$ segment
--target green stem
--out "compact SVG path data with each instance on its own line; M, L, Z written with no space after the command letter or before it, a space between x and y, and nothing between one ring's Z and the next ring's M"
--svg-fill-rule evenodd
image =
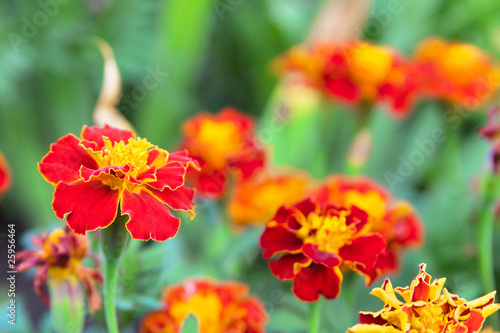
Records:
M309 326L309 333L320 333L321 316L323 304L322 299L319 300L310 304Z
M482 198L479 221L479 237L478 241L479 251L479 260L480 270L483 287L485 294L495 290L494 268L493 250L494 252L493 241L493 235L495 218L496 190L494 175L490 173L485 173L483 180ZM490 319L493 325L497 328L499 327L498 315L494 315L490 317Z
M116 290L118 270L122 254L124 253L130 241L130 236L125 227L125 223L128 219L128 216L122 216L120 210L117 211L117 216L110 226L102 230L101 235L101 246L104 257L104 288L103 292L104 302L104 309L108 330L109 333L117 333L119 332L116 308Z

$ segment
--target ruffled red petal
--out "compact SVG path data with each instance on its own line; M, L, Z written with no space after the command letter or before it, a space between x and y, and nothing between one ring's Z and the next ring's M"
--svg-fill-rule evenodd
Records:
M87 148L92 148L94 151L102 149L104 147L104 143L103 136L108 138L112 142L121 142L119 141L127 142L129 138L135 138L135 134L131 131L127 130L124 130L112 127L106 124L103 128L95 126L89 127L85 125L81 132L82 144Z
M281 280L289 279L293 279L296 275L294 271L294 267L295 263L305 264L309 259L301 253L295 254L288 254L284 255L277 260L269 262L269 266L272 273Z
M342 279L343 279L341 271L338 267L333 268L329 268L323 265L312 264L310 267L302 268L294 279L292 289L296 296L303 301L312 302L319 300L321 293L327 299L334 299L340 294Z
M161 191L165 188L170 188L168 189L174 190L178 188L184 184L185 168L180 162L172 162L156 170L156 182L149 182L148 185L160 191Z
M174 217L166 206L146 191L138 193L132 193L125 190L123 193L123 197L121 206L122 214L129 214L130 220L126 223L126 227L134 239L142 240L146 241L150 239L157 241L164 241L175 236L177 234L180 224L180 220Z
M339 249L339 256L344 260L354 262L358 264L362 265L366 268L372 268L377 260L378 256L384 251L386 247L386 243L382 236L378 234L368 235L359 237L353 240L351 244L346 245Z
M177 210L183 210L192 213L195 207L193 203L195 192L196 191L185 186L181 186L174 190L170 190L169 188L165 188L163 191L160 191L150 187L148 187L148 190L152 195L171 208Z
M68 225L75 233L84 235L88 231L92 231L98 228L104 228L110 225L116 217L119 199L119 190L113 190L109 187L94 179L87 182L80 180L71 184L59 183L56 187L52 204L53 209L57 217L63 219L66 213Z
M83 166L80 170L80 175L85 181L89 181L92 177L96 177L102 174L108 174L118 179L123 179L125 174L131 170L131 168L129 165L121 166L111 165L113 166L108 166L101 168L99 168L95 170L84 167ZM116 171L122 172L121 173L121 177L117 175Z
M302 246L302 251L308 258L312 259L315 263L324 265L330 268L340 265L341 262L339 258L336 254L320 251L316 245L309 243L307 243Z
M261 236L260 241L260 246L264 249L263 256L266 259L268 259L275 255L276 253L284 251L295 251L300 249L302 245L302 240L296 237L295 233L292 232L282 226L277 226L275 227L270 227L266 228Z
M45 179L54 185L61 181L66 183L70 183L80 178L79 170L81 166L91 169L97 169L98 167L97 162L86 152L84 148L79 145L80 140L72 134L69 134L61 138L51 145L51 149L49 153L45 155L38 167L40 172Z
M200 174L196 171L195 180L196 178L195 184L196 183L195 187L200 191L200 193L211 198L220 199L225 193L226 189L228 180L226 174L218 171L215 171L208 174L204 173ZM189 175L193 175L193 172L189 172Z

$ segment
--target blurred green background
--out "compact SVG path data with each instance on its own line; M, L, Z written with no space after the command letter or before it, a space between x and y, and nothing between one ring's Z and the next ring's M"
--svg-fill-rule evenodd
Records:
M179 125L187 117L201 110L217 111L228 104L259 117L259 127L264 130L270 123L278 103L273 97L277 81L270 68L270 61L288 48L303 41L325 1L301 0L161 0L119 2L107 0L65 1L24 1L2 0L0 16L0 127L0 150L4 152L14 172L14 185L0 204L1 224L16 223L18 243L27 245L27 235L62 225L51 210L52 188L38 173L37 164L57 139L70 132L78 134L84 124L92 124L92 112L101 88L103 60L95 45L95 36L105 39L112 47L122 75L123 95L119 108L143 137L165 149L171 149L179 141ZM446 277L449 290L470 300L482 294L477 257L477 226L479 177L487 168L488 143L477 135L477 129L486 123L485 112L452 111L453 122L442 105L434 101L426 101L419 104L408 119L394 120L382 112L376 112L370 125L374 149L364 172L388 188L387 172L396 173L402 159L407 159L437 128L446 131L448 139L435 145L420 165L392 189L396 196L410 201L418 210L426 226L426 244L420 249L406 254L400 274L392 278L395 285L408 285L417 272L418 263L425 262L432 277ZM235 279L249 283L253 292L261 297L272 316L268 332L306 332L308 307L292 296L289 283L282 283L271 276L256 244L261 231L254 230L234 236L226 226L223 204L199 202L195 221L184 220L178 237L161 244L133 244L144 251L129 251L123 277L120 307L123 311L123 323L132 332L142 315L156 306L163 286L190 276L210 276L221 279ZM400 0L401 13L385 15L389 1L380 0L372 2L365 37L379 44L391 45L408 54L420 40L432 34L473 43L498 57L500 53L500 0ZM338 106L320 110L295 118L289 126L269 138L276 164L304 168L319 178L344 170L346 153L355 134L352 114ZM380 309L380 302L369 295L361 277L353 276L344 282L344 291L338 300L328 302L324 310L324 332L341 332L356 323L357 311ZM40 328L16 326L17 332L50 332L43 315L45 311L32 292L29 274L19 275L19 297L32 303L28 311L18 311L19 318L32 318ZM98 330L103 317L99 314L89 322L89 331ZM500 286L500 255L495 255L496 278ZM495 235L495 252L500 254L500 236L497 229ZM152 79L157 85L146 88L144 81ZM1 322L0 329L13 329ZM2 254L7 244L2 241Z

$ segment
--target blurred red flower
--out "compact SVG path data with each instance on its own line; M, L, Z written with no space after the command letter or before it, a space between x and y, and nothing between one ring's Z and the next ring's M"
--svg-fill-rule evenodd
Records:
M400 116L406 115L410 110L415 100L420 95L419 84L419 72L412 62L390 48L383 46L379 46L363 41L351 40L336 44L317 44L308 49L300 46L295 47L290 50L276 62L277 71L282 73L297 74L307 83L320 90L327 96L350 104L371 103L382 101L388 104L393 115Z
M445 99L451 102L465 105L471 107L476 107L489 98L500 86L500 66L494 62L492 56L473 45L460 42L447 41L438 37L431 37L421 42L417 48L415 57L419 67L425 75L421 76L426 80L422 83L427 95Z
M271 271L275 276L282 280L293 280L293 292L301 300L310 302L319 300L321 294L328 299L336 298L340 293L343 276L341 270L351 268L361 273L371 270L377 260L379 255L383 253L387 244L381 234L369 230L367 213L354 206L347 208L330 205L321 205L316 201L309 198L290 207L281 207L274 218L268 222L260 240L264 258L269 259L278 254L278 259L269 263Z
M188 167L197 168L195 162L183 151L171 153L152 145L144 139L136 138L132 131L117 129L106 125L104 128L83 126L80 139L70 133L51 145L51 151L44 157L39 165L39 170L46 180L55 186L55 191L52 206L58 218L67 218L68 226L75 232L82 235L89 231L108 227L118 214L129 215L129 219L125 226L134 239L163 241L176 235L180 223L179 219L173 216L168 208L187 211L194 217L193 190L185 186L184 181Z
M184 321L190 314L194 315L198 322L199 332L208 333L260 333L265 332L264 326L268 322L268 317L263 305L257 298L248 295L249 291L246 285L235 282L224 282L218 283L209 279L186 281L179 285L167 288L163 297L164 309L150 313L142 320L140 333L175 333L180 332Z
M231 221L237 226L260 226L272 218L279 208L284 205L290 205L298 202L304 197L308 188L308 178L306 175L297 173L284 173L277 175L273 175L263 172L260 174L252 177L247 180L236 183L234 191L231 195L231 199L227 207L227 211Z
M240 179L245 179L249 177L257 170L261 169L265 163L265 151L258 143L254 127L254 120L236 109L230 108L225 108L215 115L203 112L196 115L186 121L183 128L184 139L181 146L186 149L201 166L201 172L192 173L188 174L189 179L202 195L213 198L221 198L225 193L230 175Z
M371 232L379 232L384 238L388 246L377 259L376 263L370 268L357 267L367 276L367 284L371 284L375 279L389 272L397 271L399 267L399 262L398 258L402 249L407 247L420 245L423 241L422 222L410 204L404 201L397 201L390 196L385 189L368 178L362 177L355 177L351 178L336 176L327 180L324 185L317 189L314 195L322 205L338 205L349 208L356 207L368 213L368 227Z
M0 197L5 193L8 191L12 182L12 173L9 165L3 153L0 150Z
M359 317L360 323L348 329L347 333L369 333L374 332L387 333L420 332L467 333L479 332L486 318L498 310L500 305L494 303L495 291L472 301L467 301L457 295L449 293L447 289L443 287L446 279L442 278L431 282L431 276L425 272L425 264L421 264L419 273L409 287L393 287L390 281L386 279L382 287L373 289L371 294L381 299L385 304L384 308L377 312L360 312ZM396 293L400 295L404 301L397 297Z
M86 237L75 234L67 228L66 230L56 229L51 232L42 233L31 238L32 243L39 249L30 249L24 250L16 254L17 271L22 272L33 267L37 267L37 272L34 277L34 287L36 294L40 296L45 303L49 304L49 299L48 294L41 288L49 282L58 284L63 283L69 283L75 287L72 288L79 288L80 282L85 288L87 293L90 312L93 313L99 309L101 304L101 298L98 290L96 284L102 284L103 278L99 270L99 263L96 256L88 252L88 241ZM84 266L83 261L88 258L94 260L96 268L89 268ZM73 293L77 294L76 289Z

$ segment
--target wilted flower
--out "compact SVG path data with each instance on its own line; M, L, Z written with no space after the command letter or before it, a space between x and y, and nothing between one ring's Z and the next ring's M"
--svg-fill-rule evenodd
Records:
M279 208L284 205L291 205L301 200L306 193L308 181L306 175L287 173L274 176L268 173L263 173L244 181L238 182L231 196L231 200L227 207L228 214L232 222L238 226L261 225L272 218Z
M416 53L416 59L426 79L423 84L427 94L450 101L450 102L475 107L487 100L500 86L500 66L493 61L491 56L474 45L458 42L447 41L437 37L425 39L418 47Z
M184 321L190 314L194 315L198 322L199 332L208 333L258 333L265 332L264 327L268 320L263 304L255 297L249 296L249 291L246 285L235 282L224 282L218 283L208 279L187 281L177 286L167 288L163 297L164 308L149 314L142 321L140 333L175 333L180 332Z
M67 218L68 225L74 232L81 234L101 228L107 228L114 220L118 213L130 216L125 226L134 239L163 241L176 235L179 228L180 220L171 214L169 208L188 211L193 218L193 203L194 191L184 185L184 177L189 166L196 168L195 162L183 151L169 153L151 144L144 139L136 138L132 131L117 129L106 125L104 128L83 126L80 139L70 133L51 145L51 151L44 157L39 165L39 170L46 180L55 186L55 191L52 206L58 218Z
M500 112L500 108L496 107L489 112L488 119L489 123L485 126L480 129L479 132L482 136L489 140L492 146L491 155L491 162L492 168L495 173L499 173L500 155L500 118L499 120Z
M43 288L46 284L59 285L70 285L69 290L73 290L68 297L78 296L78 292L81 288L81 283L85 288L87 293L90 312L93 313L98 310L101 304L101 298L96 286L104 281L99 269L99 263L96 256L88 252L88 241L86 237L77 235L68 229L64 230L58 228L50 232L43 233L32 237L32 243L39 249L30 249L24 250L16 254L16 261L18 262L17 271L22 272L28 269L36 267L37 271L34 277L34 287L36 294L40 296L45 303L49 304L49 297ZM84 265L84 260L88 258L94 260L96 268L89 268ZM55 288L58 290L65 290L65 288Z
M308 49L301 47L294 47L278 60L277 67L279 72L296 73L309 84L325 93L328 97L352 104L365 103L369 104L379 101L387 101L394 115L403 115L407 113L419 93L418 71L413 64L395 51L387 47L374 45L363 41L347 41L336 44L318 44Z
M265 162L265 150L259 146L254 128L254 122L252 118L233 108L225 108L215 115L203 112L187 120L183 127L184 140L181 146L187 149L194 159L198 161L201 167L201 171L194 174L189 173L189 178L200 192L208 197L219 198L224 195L229 178L233 176L239 179L245 179L252 175L255 171L263 167Z
M431 276L425 272L426 264L421 264L419 273L409 287L398 287L393 289L391 282L387 278L381 288L376 288L370 293L381 299L385 304L384 308L377 312L360 312L359 317L360 323L350 328L348 333L369 333L374 332L387 333L410 332L420 333L429 332L458 333L479 332L486 318L498 310L500 305L494 303L495 291L472 301L467 301L457 295L449 293L447 289L443 287L446 279L442 278L431 282ZM396 293L400 295L404 301L402 301L397 297Z
M371 284L375 279L388 272L395 271L399 268L398 258L402 248L418 245L422 243L422 224L418 216L410 204L404 201L395 201L384 188L367 178L361 177L350 178L337 176L327 180L323 186L316 190L315 196L319 202L325 205L337 205L349 208L356 207L366 212L368 216L368 230L380 233L386 241L387 247L377 259L376 263L370 268L359 268L367 277L367 283Z
M0 197L9 189L12 181L12 173L10 168L5 157L1 151L0 152Z
M278 254L278 260L269 262L271 272L281 280L293 279L293 292L300 299L304 301L317 301L322 293L327 299L336 298L340 293L343 276L342 269L353 269L359 272L370 270L377 261L379 255L383 253L386 247L386 242L380 234L369 230L368 217L366 213L355 206L348 208L330 205L322 206L317 202L311 199L307 199L290 207L281 207L274 218L268 222L260 241L264 258L269 259Z

